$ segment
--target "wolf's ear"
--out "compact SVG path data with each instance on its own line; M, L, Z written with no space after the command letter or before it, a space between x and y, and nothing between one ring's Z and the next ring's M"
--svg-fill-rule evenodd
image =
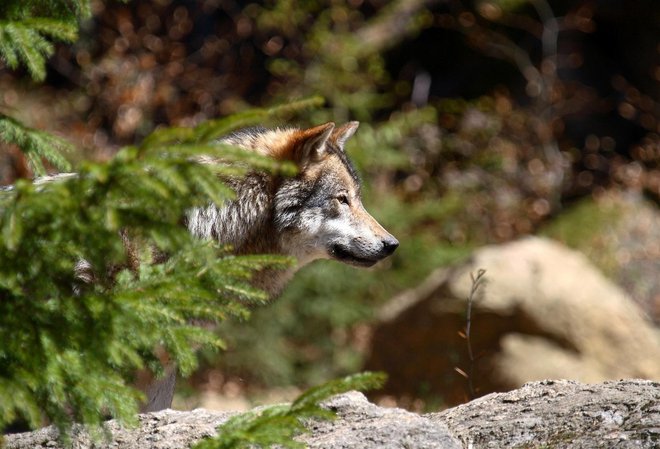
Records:
M353 136L357 129L360 123L357 121L351 121L334 130L332 134L331 138L336 144L339 148L343 149L346 141Z
M326 150L326 144L336 126L332 121L328 123L300 131L297 137L297 148L295 149L294 156L295 161L302 165L312 162L321 160L325 154Z

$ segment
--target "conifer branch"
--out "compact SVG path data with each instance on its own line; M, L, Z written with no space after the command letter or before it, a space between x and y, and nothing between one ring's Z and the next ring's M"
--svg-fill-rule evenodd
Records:
M235 129L263 122L264 120L275 117L283 117L311 109L321 107L325 101L321 96L313 97L269 108L257 108L235 114L231 116L208 121L194 128L176 128L158 129L144 139L140 148L143 149L154 146L175 143L183 144L188 143L202 144L211 142Z
M105 412L129 422L136 411L138 394L124 382L124 375L137 369L158 364L152 348L163 346L184 373L196 367L195 346L222 347L222 342L208 330L189 324L196 321L219 321L233 317L245 318L249 313L248 304L265 302L265 294L250 286L251 273L258 269L288 263L285 259L273 256L235 257L213 242L194 239L180 223L187 210L198 205L226 201L230 192L211 165L197 163L190 148L151 149L140 155L136 148L126 147L107 163L85 163L75 176L58 177L58 181L37 185L27 182L17 183L11 192L0 192L0 342L0 393L11 392L0 400L0 428L18 416L26 417L32 427L40 424L42 412L64 432L76 420L92 425L100 424ZM76 278L76 266L84 258L93 272L94 284L85 284ZM124 232L139 244L133 255L139 260L129 261L121 237ZM9 119L3 121L16 141L24 130ZM154 264L154 253L171 255L165 263ZM219 150L202 146L213 157L221 154ZM25 318L28 306L30 319Z
M15 69L21 63L26 66L33 79L41 82L46 77L46 59L52 55L54 48L53 43L48 39L54 39L72 42L77 36L77 26L63 21L41 18L35 18L22 21L0 21L0 56L10 68Z
M71 169L69 162L62 156L62 152L69 152L74 148L71 144L65 140L49 133L31 128L26 126L14 118L0 114L0 140L18 146L21 151L25 154L31 169L38 176L43 176L47 173L42 161L43 158L59 170L67 171Z
M335 416L333 412L319 404L332 396L352 390L366 390L380 388L385 380L385 375L381 373L372 373L366 372L331 381L311 389L301 395L291 404L284 404L267 407L257 412L249 412L234 417L218 428L217 436L205 440L195 445L192 449L217 449L264 448L275 446L294 449L303 448L306 446L293 438L306 431L303 419L331 419Z
M29 0L25 1L13 0L4 0L0 8L0 59L4 60L8 67L14 69L20 65L24 65L34 80L41 81L46 77L46 61L54 53L54 45L53 41L72 42L76 40L78 35L78 21L91 15L91 0Z

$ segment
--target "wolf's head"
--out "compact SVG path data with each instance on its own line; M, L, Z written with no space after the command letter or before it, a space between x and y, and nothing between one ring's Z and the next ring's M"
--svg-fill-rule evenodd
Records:
M277 190L274 203L274 221L279 234L281 247L285 253L297 257L301 264L320 258L332 258L348 264L359 266L370 266L392 254L400 243L366 211L361 202L360 181L354 168L344 150L344 143L356 132L359 122L350 122L338 128L332 122L305 130L295 130L287 137L286 158L294 161L299 167L298 176L284 180Z

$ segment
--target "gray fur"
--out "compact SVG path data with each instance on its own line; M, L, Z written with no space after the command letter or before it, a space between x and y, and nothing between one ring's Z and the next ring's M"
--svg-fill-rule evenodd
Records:
M49 175L41 177L34 179L33 184L37 186L43 185L51 182L55 182L68 179L77 177L79 175L76 173L58 173L60 174ZM4 192L16 190L15 189L14 185L8 185L6 186L0 186L0 192Z
M287 271L266 270L258 274L253 283L275 297L297 269L314 260L321 258L334 258L353 265L368 266L389 255L399 243L363 209L360 199L360 182L356 171L343 149L343 144L356 130L358 122L352 122L336 130L330 123L302 143L303 148L297 161L301 171L296 177L278 178L262 172L253 172L242 178L227 181L236 193L236 198L224 204L195 209L188 214L187 225L193 235L203 238L212 238L231 246L236 254L266 253L293 256L298 260L297 266ZM263 128L250 128L230 135L221 141L239 146L249 151L263 151L270 139L277 141L281 137L277 132L290 133L296 130L267 130ZM337 201L342 196L350 196L350 206Z
M272 205L272 199L270 193L272 181L265 175L260 173L251 173L240 181L232 180L226 182L232 187L236 194L236 199L221 205L210 204L204 208L196 208L189 212L187 222L188 228L193 235L202 238L211 238L232 246L235 252L240 253L254 252L260 249L265 252L276 252L277 248L274 242L268 242L263 239L264 235L259 231L264 231L270 220Z
M177 370L175 364L171 363L165 367L164 377L155 379L146 388L146 392L147 400L140 409L140 413L146 413L158 411L170 408L174 394L176 383L176 376Z

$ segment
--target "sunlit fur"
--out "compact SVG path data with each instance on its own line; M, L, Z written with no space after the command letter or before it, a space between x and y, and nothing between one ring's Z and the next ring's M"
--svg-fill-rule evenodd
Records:
M286 128L280 129L249 128L226 136L222 141L277 159L294 161L300 169L295 177L279 177L260 172L254 172L243 178L227 181L237 194L234 200L221 205L211 205L191 211L188 217L188 227L194 235L204 238L213 238L232 247L236 254L254 254L258 253L279 254L296 257L298 265L289 271L264 270L256 277L255 284L273 295L278 293L296 269L316 259L331 258L357 266L370 266L391 254L399 244L362 206L360 195L360 183L355 170L344 152L344 143L357 130L358 122L351 122L337 129L332 122L309 129Z

